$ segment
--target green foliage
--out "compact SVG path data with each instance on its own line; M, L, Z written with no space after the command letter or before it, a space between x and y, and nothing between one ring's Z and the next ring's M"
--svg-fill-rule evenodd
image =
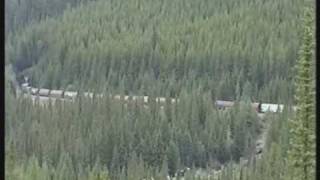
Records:
M289 161L292 175L295 179L299 179L310 180L315 178L315 115L314 88L313 79L314 77L312 69L313 61L312 54L314 53L313 22L312 12L309 8L306 12L305 23L303 33L303 39L299 56L299 60L297 66L296 91L296 95L295 97L297 104L297 111L294 118L291 122L290 133L291 131L290 142Z
M211 93L212 98L231 99L236 99L236 83L239 87L237 91L245 97L256 101L260 99L266 102L286 102L292 100L292 73L290 69L295 62L298 45L297 33L299 28L297 18L301 12L299 7L303 2L298 0L290 1L270 1L266 2L246 0L240 3L234 0L226 2L221 0L207 1L172 1L168 0L158 1L141 0L137 1L122 0L118 1L107 0L92 2L66 11L62 15L55 18L48 18L29 26L15 35L10 35L6 43L6 61L13 63L21 73L28 74L34 86L66 89L69 85L76 89L90 90L94 89L102 91L105 85L119 93L122 87L127 93L151 95L155 88L154 96L179 96L183 88L190 92L190 87L199 87L204 90Z
M33 104L27 99L18 99L14 108L7 114L15 114L19 116L11 116L7 138L6 142L15 139L14 147L20 155L28 158L36 154L39 161L44 162L55 169L54 179L74 179L80 172L79 168L84 168L88 166L107 166L112 177L124 173L138 179L142 175L148 176L155 173L154 169L161 169L163 175L166 171L173 175L179 168L195 166L204 168L211 163L210 160L225 162L232 158L237 161L240 156L234 156L231 148L237 148L241 155L252 149L257 126L247 127L248 115L254 112L249 109L236 108L231 111L220 112L213 108L211 104L203 104L208 114L204 117L205 127L197 120L199 114L196 109L190 116L184 112L194 103L187 97L181 97L180 102L172 109L172 122L168 123L163 108L146 108L141 104L134 104L128 106L107 97L93 100L82 97L74 102L56 102L54 106L48 104L44 106ZM227 137L230 120L237 124L232 131L235 137ZM252 139L251 146L247 144L249 136ZM250 119L254 125L258 119ZM93 172L92 178L98 176ZM232 118L226 122L227 117ZM241 113L249 113L245 116ZM99 158L99 164L95 161ZM98 173L102 170L98 168Z
M169 145L168 152L168 156L167 154L168 160L168 174L171 176L173 176L177 171L179 167L179 150L177 146L176 147L175 143L171 142Z
M5 0L5 32L6 34L18 32L27 26L31 24L36 23L40 21L45 20L49 17L55 17L60 15L65 10L70 10L71 7L75 7L82 3L85 4L88 0L56 0L52 1L44 0Z
M146 175L145 175L147 170L145 169L143 160L140 157L139 159L135 153L132 153L132 157L129 159L127 169L127 177L132 180L139 180L143 179Z
M253 157L256 138L261 132L259 119L250 105L251 101L292 104L294 89L292 85L294 72L291 68L296 62L299 42L298 33L301 28L298 18L305 2L297 0L270 1L246 0L214 0L210 1L196 0L150 0L100 0L92 2L75 0L42 2L35 0L6 0L6 54L6 64L11 64L18 72L18 77L25 75L30 76L32 85L46 88L102 92L106 94L124 94L147 95L152 99L147 108L139 103L126 104L106 97L89 99L83 97L77 98L75 102L64 102L60 101L42 106L28 99L16 96L10 84L10 76L6 77L6 179L65 179L94 180L155 178L161 180L185 167L193 167L186 175L186 179L199 179L202 172L213 174L212 168L219 169L221 164L229 164L217 175L212 175L210 179L237 180L249 180L290 179L290 172L297 178L305 174L299 169L306 166L313 174L314 140L312 78L310 65L312 42L310 27L306 26L298 67L297 87L296 91L298 110L291 127L288 122L292 112L288 109L282 114L266 115L265 122L271 123L267 138L267 147L260 159L251 158L246 166L238 166L239 159ZM213 103L215 99L238 100L232 109L218 112ZM167 104L163 107L152 98L159 96L179 98L179 103ZM288 141L289 133L288 127L293 128L290 147ZM291 155L287 162L287 151L292 145Z

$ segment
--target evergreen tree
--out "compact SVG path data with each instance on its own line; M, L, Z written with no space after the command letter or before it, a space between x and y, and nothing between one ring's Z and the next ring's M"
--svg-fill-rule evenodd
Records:
M143 178L145 174L146 169L145 171L144 165L142 159L137 156L135 152L133 152L128 162L127 169L127 177L130 179L135 180L139 180Z
M161 180L169 173L173 174L181 167L195 166L189 177L194 180L194 175L199 172L196 168L203 167L212 159L224 165L232 160L236 162L243 156L250 155L257 137L260 133L256 113L251 111L250 100L256 101L258 94L262 102L292 101L292 74L287 69L293 65L298 47L297 28L297 17L304 2L299 0L282 1L272 0L265 2L258 0L227 1L221 0L204 1L184 0L140 0L136 1L120 0L109 0L90 2L86 0L55 0L46 5L38 0L7 0L9 31L17 27L24 27L6 35L6 63L14 66L19 76L27 75L31 79L31 86L85 92L95 92L95 99L80 97L74 102L61 101L51 105L40 106L27 99L13 96L10 87L6 85L6 146L13 142L6 157L6 176L15 179L45 179L52 175L51 179L137 179L151 177L151 170L162 169L158 173ZM287 155L287 120L292 114L283 113L274 117L265 116L266 122L273 120L274 124L268 132L269 145L276 144L269 152L264 150L263 155L270 154L265 158L249 165L241 171L230 166L220 178L226 180L242 179L257 180L281 179L285 162L276 160ZM106 85L110 94L141 95L149 96L149 104L139 103L131 104L109 99L101 99L97 96ZM219 111L213 108L215 99L245 101L249 104L236 103L236 107ZM169 104L156 103L154 98L161 96L179 98L179 103ZM71 3L70 8L82 3L79 7L63 11L66 3ZM102 158L93 169L91 167L97 157ZM33 21L39 15L49 17ZM101 166L108 166L108 170L102 169ZM49 164L46 169L44 163Z
M175 143L171 141L169 145L168 152L168 156L167 154L168 160L168 172L170 176L174 176L177 171L179 167L179 150Z
M291 127L290 145L291 147L289 153L290 172L294 179L305 180L311 180L315 178L314 170L315 166L315 115L314 106L315 108L314 99L314 87L313 80L314 76L312 71L313 59L313 24L312 11L308 9L306 13L301 50L299 54L299 58L297 64L296 92L295 100L296 98L297 109L296 114L294 119L290 121Z

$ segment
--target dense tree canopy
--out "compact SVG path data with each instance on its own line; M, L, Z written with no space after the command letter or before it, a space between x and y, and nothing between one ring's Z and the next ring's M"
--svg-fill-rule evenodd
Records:
M168 96L178 96L182 88L189 89L194 86L199 87L206 91L211 91L212 98L235 99L236 84L239 86L239 93L249 94L250 98L259 99L269 102L291 102L293 90L291 86L292 78L292 68L296 58L298 43L298 18L300 14L299 6L304 3L300 1L270 1L266 2L247 0L241 2L216 0L212 1L172 1L168 0L158 1L141 0L137 1L124 0L116 1L107 0L88 3L77 8L67 9L64 14L56 18L49 18L26 28L15 36L9 36L6 46L7 62L12 62L18 71L30 76L33 85L47 88L90 89L102 89L106 86L129 93L150 95L150 90L157 89L156 95ZM250 92L242 92L249 88Z
M58 17L68 7L75 7L81 3L85 3L90 0L5 0L5 34L18 32L28 25L39 22L39 21L44 20L50 17Z
M7 142L13 144L19 158L27 158L36 155L40 162L44 162L53 167L59 166L62 156L70 157L74 164L85 167L86 164L92 167L99 157L99 162L108 167L114 172L127 166L131 156L136 156L134 163L138 162L136 158L140 157L148 166L160 168L163 160L167 159L169 171L175 172L179 167L206 167L213 160L223 163L232 159L238 161L240 157L248 157L254 146L254 140L258 133L259 122L257 117L249 105L242 104L230 111L218 111L207 101L203 101L199 104L189 100L190 96L181 97L181 103L169 109L170 114L155 104L146 109L143 105L136 104L126 105L107 98L94 100L88 99L79 99L73 103L56 102L55 105L49 104L45 106L35 105L28 99L17 99L8 104L7 110L9 114L6 118L11 120L6 124ZM200 110L196 107L206 106L206 111L202 121L199 121ZM191 106L194 110L185 113ZM16 107L10 106L11 103L16 103ZM168 121L168 116L171 116L171 122ZM194 99L199 97L193 95ZM16 115L11 114L16 111Z
M5 114L6 142L6 179L41 179L63 179L96 180L122 179L137 180L154 178L161 180L188 166L191 170L185 173L185 179L194 179L200 171L211 172L223 168L215 179L232 180L284 180L291 180L291 173L312 174L313 163L312 108L312 75L310 49L312 38L309 31L303 31L305 24L301 23L303 7L308 2L296 0L272 0L268 1L254 0L108 0L57 0L51 1L29 0L6 0L6 39L5 46L6 64L13 69L6 71L6 110ZM110 94L148 95L151 99L158 96L179 98L179 103L161 105L152 99L148 105L117 101L106 96L102 98L87 98L80 96L73 102L56 101L42 105L15 93L13 80L15 76L14 71L19 81L23 75L30 77L31 85L44 88L100 92ZM285 105L284 113L266 114L264 119L260 119L250 104L253 100L268 103L281 103ZM265 148L260 159L255 156L256 141L265 130L267 135ZM214 99L235 100L235 106L226 110L218 110L213 103ZM307 154L299 157L303 138L308 139ZM294 102L298 108L297 114L293 113L290 107ZM296 89L293 85L295 73L299 80ZM299 71L293 68L299 56ZM301 173L301 167L307 167L307 173ZM249 159L248 163L242 166L242 159ZM298 50L301 45L303 50L299 55Z

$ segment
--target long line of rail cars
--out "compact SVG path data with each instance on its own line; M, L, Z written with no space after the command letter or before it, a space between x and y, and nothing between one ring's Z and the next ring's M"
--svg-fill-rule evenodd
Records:
M57 98L70 99L70 100L74 99L78 96L78 92L72 91L57 90L53 90L38 88L31 87L26 83L22 85L22 89L25 93L29 93L34 96L38 96L47 97ZM278 104L258 103L252 103L252 107L259 113L274 112L282 112L284 107L282 104ZM144 103L147 103L152 100L147 96L125 96L115 95L110 97L114 98L112 99L128 101L132 100L136 101L140 101ZM215 106L220 109L225 109L233 106L235 102L231 101L226 101L218 100L215 102ZM82 94L85 97L101 97L104 95L102 94L96 94L88 92L86 92ZM153 100L158 103L162 104L166 103L167 98L163 97L158 97ZM175 103L179 101L179 99L176 99L172 98L170 99L171 103Z
M59 99L60 98L67 99L71 100L76 98L79 94L78 92L73 91L57 90L53 90L41 88L36 88L28 86L26 83L21 86L24 93L30 94L34 96L47 97L55 98ZM127 96L115 95L111 96L110 94L110 97L116 100L133 101L139 101L144 103L148 103L154 100L154 101L159 103L161 104L165 104L167 100L167 98L163 97L157 97L153 99L152 99L147 96ZM82 92L83 97L87 97L91 98L96 97L102 97L105 95L103 94L97 94L88 92L84 92L83 94ZM171 103L176 103L177 99L171 98Z

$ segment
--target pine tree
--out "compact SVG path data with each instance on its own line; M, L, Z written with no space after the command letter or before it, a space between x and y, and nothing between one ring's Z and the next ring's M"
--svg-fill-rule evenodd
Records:
M289 162L290 171L295 179L304 180L310 180L315 178L314 170L315 166L315 122L314 101L313 76L312 72L313 50L313 38L312 27L313 23L311 11L307 10L305 22L305 26L303 32L303 38L301 50L299 56L297 67L296 90L296 94L295 98L297 106L297 111L294 119L290 121L291 129L290 131L291 135L290 139Z
M174 175L178 169L179 167L179 150L177 146L174 142L171 141L169 145L168 153L167 158L168 156L168 172L170 176L174 176Z
M145 174L144 173L145 171L143 162L141 158L139 158L135 152L133 152L128 162L127 173L128 178L134 180L139 180L143 178Z
M168 175L168 161L166 156L164 156L162 163L162 164L159 174L160 178L165 179Z

